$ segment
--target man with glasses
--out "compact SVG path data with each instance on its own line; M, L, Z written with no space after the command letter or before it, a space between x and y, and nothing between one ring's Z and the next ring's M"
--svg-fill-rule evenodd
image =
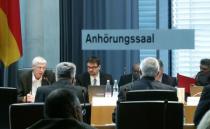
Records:
M32 69L28 70L23 70L19 76L18 85L18 101L23 102L34 102L36 92L37 88L43 85L49 85L55 81L55 76L53 72L49 70L46 70L47 65L47 61L42 57L38 56L39 57L35 57L32 61Z
M109 74L104 73L100 71L101 67L101 63L99 58L97 57L91 56L93 57L89 57L87 61L87 72L83 73L83 74L78 76L76 82L77 80L77 84L82 86L87 87L90 85L96 85L100 86L101 85L105 85L107 82L107 80L110 80L111 85L113 84L113 80L111 75Z
M205 86L209 84L210 84L210 59L205 58L207 59L202 59L200 62L200 72L198 72L195 79L196 79L196 83L195 84L199 86Z

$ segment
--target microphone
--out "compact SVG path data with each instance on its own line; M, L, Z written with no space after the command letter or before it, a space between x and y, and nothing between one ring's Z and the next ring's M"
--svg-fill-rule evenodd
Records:
M86 90L82 89L82 93L83 105L82 113L84 117L86 114L86 102L85 95L85 91Z
M43 76L43 80L45 80L46 81L48 85L52 85L51 84L48 78L48 77Z

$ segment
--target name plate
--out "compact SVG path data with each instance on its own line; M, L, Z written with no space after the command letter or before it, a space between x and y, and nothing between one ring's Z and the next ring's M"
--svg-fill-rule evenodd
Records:
M180 29L176 30L82 30L82 50L130 50L149 49L194 49L194 30L190 29Z

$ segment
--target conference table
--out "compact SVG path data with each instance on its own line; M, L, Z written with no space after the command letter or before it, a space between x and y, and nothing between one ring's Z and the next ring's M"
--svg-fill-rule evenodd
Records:
M115 125L112 121L112 114L115 108L116 104L116 99L112 100L110 99L106 99L98 97L93 98L91 112L91 125L98 129L115 129ZM193 118L196 107L197 106L191 106L185 105L184 108L184 129L195 129L193 122Z

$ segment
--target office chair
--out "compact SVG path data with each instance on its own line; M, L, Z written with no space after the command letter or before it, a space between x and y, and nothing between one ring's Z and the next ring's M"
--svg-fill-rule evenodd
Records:
M17 90L16 88L8 87L0 87L0 129L9 129L9 105L17 102Z
M14 104L10 105L10 111L9 115L10 125L10 129L24 129L30 126L41 119L44 118L43 112L44 110L44 103L16 103L18 104ZM91 105L88 103L84 104L81 104L82 108L83 117L83 121L89 124L90 124L91 116Z
M132 91L127 91L126 96L126 101L141 101L154 100L165 101L163 100L172 101L178 101L177 93L176 91L168 90L130 90Z
M121 102L118 104L117 111L117 118L116 123L117 129L183 129L183 105L184 104L173 101L174 102L170 101L169 102L165 101L124 101L126 102Z
M36 122L44 117L43 115L44 103L18 103L10 105L9 119L10 121L10 129L24 129L30 126Z

